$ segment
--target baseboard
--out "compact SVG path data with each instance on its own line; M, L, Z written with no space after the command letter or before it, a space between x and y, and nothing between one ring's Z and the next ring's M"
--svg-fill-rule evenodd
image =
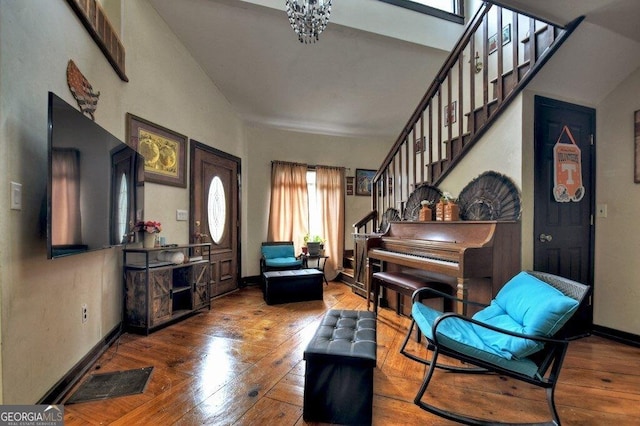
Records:
M241 280L241 286L246 287L244 286L253 285L261 285L262 280L261 276L257 275L255 276L251 276L243 277Z
M640 336L634 334L621 331L598 325L593 325L592 330L593 334L619 342L625 344L636 347L640 347Z
M36 403L49 405L61 403L64 398L67 394L92 366L95 362L116 340L123 333L122 324L119 324L113 329L99 342L68 372Z

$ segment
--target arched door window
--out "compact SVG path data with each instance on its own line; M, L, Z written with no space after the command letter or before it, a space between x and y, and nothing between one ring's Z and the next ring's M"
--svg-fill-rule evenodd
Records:
M226 197L224 187L221 180L218 176L214 176L210 184L208 194L207 204L209 232L214 243L219 244L223 237L226 223Z

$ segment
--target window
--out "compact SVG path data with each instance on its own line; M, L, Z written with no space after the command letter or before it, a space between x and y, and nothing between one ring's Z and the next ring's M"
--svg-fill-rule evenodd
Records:
M378 0L386 3L405 8L418 12L430 15L458 23L463 23L464 17L463 0Z
M322 221L316 193L316 170L307 170L307 177L308 202L309 216L308 220L309 228L309 235L323 235L322 230Z
M224 235L224 231L226 228L226 199L224 187L221 180L218 176L215 176L211 182L207 199L208 201L208 217L209 231L214 242L214 243L219 244Z

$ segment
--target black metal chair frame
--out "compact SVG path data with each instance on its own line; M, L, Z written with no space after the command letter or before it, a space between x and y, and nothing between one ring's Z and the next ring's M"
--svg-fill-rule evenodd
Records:
M411 359L429 366L421 386L414 400L415 404L427 411L444 418L458 422L475 425L502 424L506 423L475 418L443 409L422 401L436 368L440 368L455 373L495 373L516 379L545 389L548 405L552 418L551 422L538 423L560 425L560 419L556 409L554 397L555 389L565 355L568 348L569 339L557 337L562 335L562 329L549 338L512 332L495 327L455 313L444 313L435 320L432 329L433 339L428 339L427 348L433 351L433 356L428 360L420 358L406 351L406 347L416 321L412 322L400 351L404 355ZM452 349L440 344L438 340L437 329L444 318L456 317L482 327L513 336L524 338L544 343L544 348L529 357L537 366L537 374L532 377L520 373ZM561 277L552 274L534 271L528 272L577 301L580 305L590 290L589 286ZM483 304L462 300L429 288L424 288L416 291L412 297L413 303L418 303L422 292L437 292L440 296L450 298L459 302L480 306L488 306ZM460 367L438 364L437 360L440 355L444 355L474 366L475 367Z

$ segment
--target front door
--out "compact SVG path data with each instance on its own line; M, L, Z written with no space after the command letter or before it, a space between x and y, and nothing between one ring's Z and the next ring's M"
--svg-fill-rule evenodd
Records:
M191 145L191 203L190 228L191 242L208 242L212 243L211 254L211 279L209 293L211 298L238 289L240 272L239 253L239 191L240 159L192 140Z
M593 140L595 133L595 110L580 106L536 96L535 101L535 111L534 234L534 269L558 275L593 286L594 227L593 223L595 184L595 147ZM573 320L575 334L583 334L590 329L592 322L592 306L590 296Z

